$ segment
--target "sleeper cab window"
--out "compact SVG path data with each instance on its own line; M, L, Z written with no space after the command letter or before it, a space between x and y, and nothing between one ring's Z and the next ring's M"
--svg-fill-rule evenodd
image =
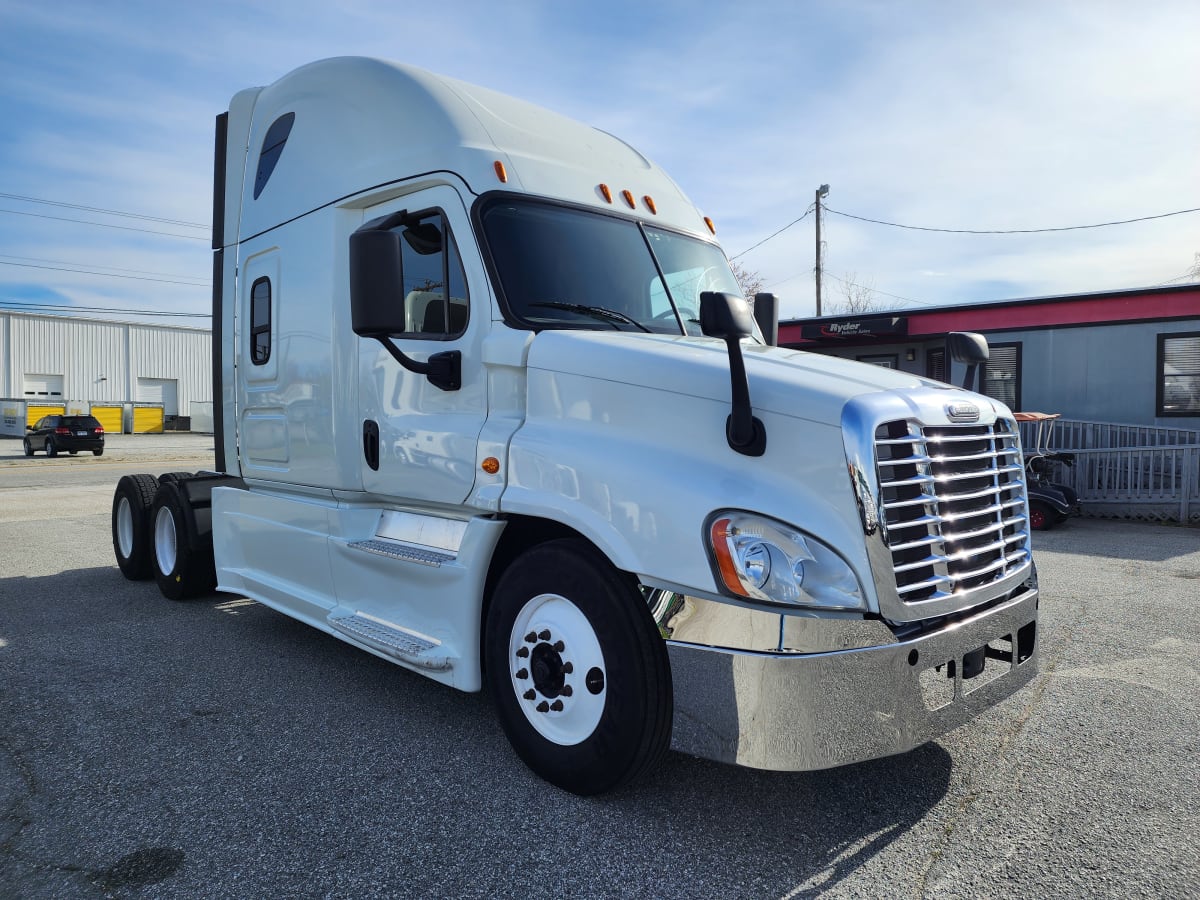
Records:
M415 214L397 230L401 237L401 255L405 334L437 340L446 340L462 335L466 328L469 307L466 280L462 262L445 216L437 209Z
M263 365L269 360L271 351L271 283L269 278L261 277L254 282L251 289L250 330L250 340L251 360L254 365Z
M276 119L269 128L263 142L259 157L253 195L254 199L258 199L271 176L282 153L295 121L295 113L289 112Z

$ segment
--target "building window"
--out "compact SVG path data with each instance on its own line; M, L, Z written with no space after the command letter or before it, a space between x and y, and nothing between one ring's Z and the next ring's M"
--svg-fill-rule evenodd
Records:
M251 293L251 318L250 341L251 357L253 365L263 365L269 360L271 349L271 286L269 278L263 277L253 283Z
M860 355L856 357L857 361L891 369L898 369L898 354L876 354L874 355Z
M926 356L926 376L931 379L941 382L946 383L948 379L946 368L946 354L944 348L928 349Z
M1006 404L1012 411L1021 410L1021 343L1011 343L1009 344L994 344L990 346L990 357L983 367L983 393Z
M1161 416L1200 416L1200 332L1158 335L1157 372L1157 404L1156 415Z

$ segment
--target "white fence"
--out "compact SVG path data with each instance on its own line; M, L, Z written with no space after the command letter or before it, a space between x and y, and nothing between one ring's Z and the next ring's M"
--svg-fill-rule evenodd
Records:
M1079 495L1085 515L1178 521L1184 523L1200 522L1200 432L1169 428L1059 420L1055 425L1049 444L1049 448L1075 454L1075 466L1059 464L1050 479L1072 486ZM1037 423L1022 423L1022 443L1028 451L1035 447Z

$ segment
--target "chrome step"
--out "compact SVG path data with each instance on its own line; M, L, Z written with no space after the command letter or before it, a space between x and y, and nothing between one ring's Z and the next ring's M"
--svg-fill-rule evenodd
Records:
M386 654L411 665L434 671L443 671L453 667L453 658L444 652L440 644L402 628L384 623L361 614L331 616L327 622L335 630Z
M374 538L350 543L347 545L352 549L435 567L455 561L456 555L436 550L416 547L390 540Z

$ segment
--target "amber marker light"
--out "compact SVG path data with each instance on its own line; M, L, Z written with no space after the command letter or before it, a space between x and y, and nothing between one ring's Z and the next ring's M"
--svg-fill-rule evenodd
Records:
M719 518L713 522L710 528L710 541L716 556L718 566L723 582L728 589L739 596L749 596L743 586L730 550L728 535L728 530L732 520L728 518Z
M597 186L600 192L605 201L611 204L613 202L610 188L605 184L602 183Z
M622 190L622 196L630 209L636 208L636 202L632 193L628 190Z
M707 227L710 232L715 236L715 225L712 219L706 216L705 216L703 220Z
M494 163L494 169L498 178L501 183L507 183L508 179L506 169L502 161L496 160Z
M657 214L657 210L655 202L649 195L644 195L643 200L646 206L652 214Z
M481 464L481 468L488 474L493 475L497 473L501 467L498 459L494 457L486 457Z

